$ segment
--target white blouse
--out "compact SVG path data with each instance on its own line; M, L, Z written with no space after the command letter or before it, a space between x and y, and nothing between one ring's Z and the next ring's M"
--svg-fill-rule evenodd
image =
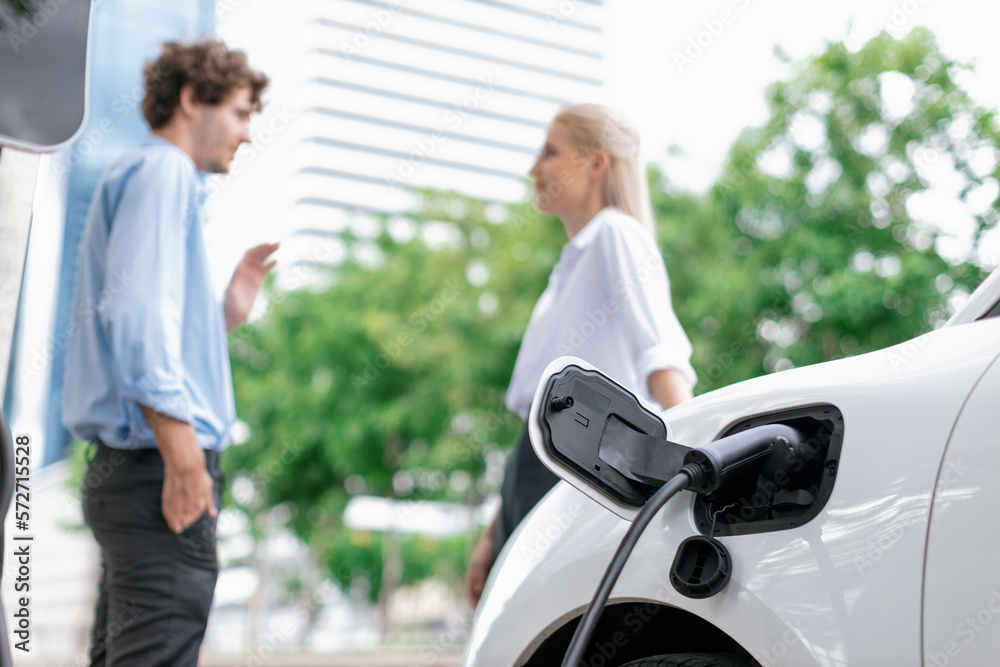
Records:
M656 370L677 368L693 387L697 379L690 362L691 344L673 312L666 269L653 237L639 221L614 208L608 207L602 210L573 238L564 246L559 260L550 275L548 285L536 304L521 344L506 397L507 407L526 418L540 378L547 365L558 357L570 355L582 358L635 393L655 403L648 386L648 376Z

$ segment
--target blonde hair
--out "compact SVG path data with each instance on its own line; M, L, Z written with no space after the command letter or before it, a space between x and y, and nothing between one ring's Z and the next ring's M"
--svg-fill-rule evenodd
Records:
M610 156L610 164L604 184L604 196L608 205L616 208L638 220L656 237L656 227L651 207L645 165L639 157L639 137L635 128L617 113L603 106L594 104L577 104L563 107L552 121L561 123L569 130L572 140L585 156L604 150Z

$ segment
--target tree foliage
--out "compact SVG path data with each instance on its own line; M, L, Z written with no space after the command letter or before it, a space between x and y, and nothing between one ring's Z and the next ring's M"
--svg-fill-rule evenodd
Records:
M764 126L746 130L732 148L724 173L707 198L700 200L659 191L655 196L677 309L695 341L695 367L700 373L702 391L767 372L887 347L941 324L949 315L949 299L979 285L991 260L981 255L980 241L996 224L998 134L994 114L977 107L955 82L964 68L942 55L929 32L920 28L901 41L882 33L854 54L839 43L830 44L824 54L798 66L790 80L775 84L769 91L770 118ZM942 198L966 202L944 215L933 209Z
M660 173L652 173L653 201L676 310L693 343L700 392L773 371L859 353L898 343L942 323L950 312L949 300L976 286L985 274L980 241L996 224L998 138L994 115L977 108L955 82L964 68L943 56L927 31L918 30L902 41L882 34L854 53L835 43L769 90L770 118L764 126L746 130L736 142L718 184L705 196L674 192ZM500 452L513 442L520 423L503 408L503 397L527 318L566 237L559 222L524 204L505 208L447 194L426 193L424 210L410 222L385 221L375 241L346 237L348 247L363 248L330 273L328 287L271 293L268 315L234 335L231 346L239 413L251 428L248 441L228 452L225 463L231 475L250 481L253 492L235 500L251 515L283 502L293 508L291 527L313 550L324 569L344 585L363 575L376 598L381 584L385 552L380 536L346 528L341 517L351 494L364 493L396 499L441 499L473 504L498 488ZM432 573L458 581L468 542L406 538L401 581L412 581ZM953 227L931 215L935 191L963 201ZM957 228L969 243L953 238Z
M252 482L255 494L241 503L251 512L288 502L294 509L291 528L313 548L322 566L344 585L361 572L370 580L372 597L378 595L382 564L380 540L344 529L341 516L352 492L396 499L448 500L474 504L498 488L500 451L515 439L521 420L505 411L503 398L521 335L565 236L559 220L537 215L532 208L507 209L451 195L427 193L423 213L411 222L391 221L374 242L377 253L363 239L346 239L359 252L337 268L327 289L272 293L268 317L233 336L231 352L239 412L250 426L250 440L227 453L227 470ZM413 540L401 542L411 561L417 558ZM493 462L492 475L485 476L488 460Z

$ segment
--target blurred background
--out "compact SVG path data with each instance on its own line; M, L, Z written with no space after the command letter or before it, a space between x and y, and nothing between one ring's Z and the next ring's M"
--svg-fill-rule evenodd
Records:
M997 219L1000 49L993 33L1000 7L984 0L809 3L787 1L385 0L99 0L93 4L88 125L72 146L41 158L26 265L2 405L14 433L32 436L35 542L34 653L23 664L83 664L98 570L96 547L80 516L78 490L84 455L58 422L77 246L94 187L105 166L149 134L141 116L141 69L167 41L214 35L247 52L252 66L271 76L266 102L228 175L211 177L207 236L219 294L244 250L262 241L281 241L277 267L249 321L230 337L239 422L224 462L229 489L219 526L223 570L205 643L206 664L342 664L359 664L359 654L407 664L456 664L472 619L460 593L466 559L496 501L503 462L521 423L503 407L504 393L524 327L566 238L560 223L532 208L527 176L552 115L566 102L598 102L617 108L639 128L676 312L693 343L698 394L751 377L887 347L942 325L1000 259ZM32 24L7 1L0 49L29 49L53 3L40 3Z

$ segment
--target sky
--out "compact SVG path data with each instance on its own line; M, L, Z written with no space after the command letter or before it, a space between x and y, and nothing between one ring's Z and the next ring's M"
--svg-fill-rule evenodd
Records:
M900 39L918 25L931 29L944 53L958 62L974 64L976 70L959 82L981 105L995 109L1000 105L1000 44L993 33L1000 22L1000 4L992 0L847 0L821 2L801 0L609 0L600 9L580 0L505 0L556 16L603 24L605 35L595 36L593 46L606 55L598 69L604 85L591 101L606 104L623 113L639 129L646 161L659 165L671 189L705 193L720 175L729 148L743 130L767 121L766 90L772 83L791 77L794 64L822 54L828 42L843 42L854 51L883 30ZM246 228L240 215L220 215L218 254L217 281L222 286L240 256L239 248L265 241L289 241L288 233L280 234L281 216L264 232ZM227 20L220 23L220 34L248 52L253 63L268 68L267 58L289 55L258 32L233 30ZM930 224L971 230L970 216L953 195L943 191L920 211L910 211L933 219ZM485 182L479 174L448 174L452 188L479 195ZM414 7L440 12L443 8L474 10L476 6L441 0L410 0ZM580 32L553 20L548 27L559 42L564 39L582 48ZM526 175L535 157L525 154L506 168ZM289 265L297 256L291 241L278 251L279 266ZM571 70L575 67L551 54L535 65ZM991 266L1000 263L1000 236L991 241ZM775 55L776 46L791 58L793 66L780 61ZM349 3L337 6L369 13L375 10L365 4L361 10ZM229 16L237 16L254 3L245 3ZM534 56L525 51L512 54L523 60ZM495 193L492 197L509 201L512 195ZM227 204L220 198L217 211L226 212ZM965 241L958 241L957 258Z
M765 91L769 84L787 77L792 71L774 56L775 44L796 61L821 54L827 41L844 41L849 49L857 49L882 30L901 38L916 26L927 26L936 36L943 52L954 60L975 64L976 72L961 83L981 105L996 109L1000 104L1000 42L996 34L1000 21L1000 2L982 0L842 0L819 2L808 0L608 0L606 103L620 109L640 129L646 160L661 164L672 186L704 192L719 174L728 149L743 129L766 121ZM683 155L667 158L668 147L678 147Z

